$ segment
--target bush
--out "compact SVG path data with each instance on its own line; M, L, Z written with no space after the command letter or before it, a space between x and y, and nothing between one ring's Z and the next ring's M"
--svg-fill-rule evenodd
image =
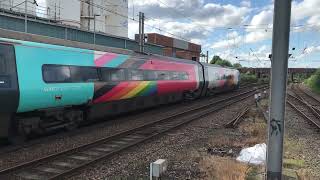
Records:
M270 79L268 78L261 78L259 79L258 80L259 85L260 84L269 83Z
M248 73L244 73L240 74L240 79L242 83L246 82L247 83L254 83L258 81L257 77L256 76L256 75Z
M320 69L318 69L315 74L314 74L304 82L315 92L320 93Z

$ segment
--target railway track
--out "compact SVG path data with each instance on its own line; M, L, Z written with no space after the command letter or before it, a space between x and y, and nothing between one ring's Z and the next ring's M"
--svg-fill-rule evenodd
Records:
M293 87L292 85L292 89L293 91L296 95L297 96L302 100L310 104L311 106L316 107L320 107L320 100L315 97L311 94L309 93L311 92L306 92L305 90L301 89L302 88L298 85L294 85Z
M241 120L243 120L244 115L249 111L249 106L248 106L244 108L236 117L226 124L225 125L226 128L234 128L238 126L240 124Z
M320 114L318 110L313 106L309 104L309 103L299 96L298 95L296 96L289 93L288 94L287 99L287 103L295 110L305 119L311 124L318 129L320 129Z
M251 90L217 101L212 101L199 107L187 110L145 125L105 138L71 149L55 154L41 158L28 162L0 171L0 179L61 179L71 175L77 171L105 158L109 157L127 148L133 146L156 136L173 129L205 116L216 111L253 96L256 90ZM258 88L260 89L267 88L267 86L263 86Z

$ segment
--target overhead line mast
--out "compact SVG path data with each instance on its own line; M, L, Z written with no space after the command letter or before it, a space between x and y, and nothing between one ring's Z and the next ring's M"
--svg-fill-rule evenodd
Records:
M291 5L291 0L275 0L274 3L273 31L272 46L272 57L271 81L270 110L268 124L268 135L267 168L267 180L282 180L282 168L284 129L284 122L285 114L287 79L288 63L289 53L288 55L289 45L290 27Z

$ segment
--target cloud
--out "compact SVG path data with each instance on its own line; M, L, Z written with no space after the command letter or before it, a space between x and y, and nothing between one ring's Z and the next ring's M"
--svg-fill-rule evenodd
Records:
M218 52L215 54L219 56L223 59L229 60L230 62L235 63L241 63L242 65L256 67L270 67L271 63L267 55L269 53L268 48L270 47L263 45L258 50L254 50L253 49L254 53L250 51L248 52L247 53L243 51L235 55L234 51L230 50L231 49L227 50Z
M309 47L304 49L302 53L295 58L298 60L299 60L310 55L314 53L320 52L320 46L311 46Z
M261 25L270 24L272 23L272 19L273 11L270 9L266 10L264 10L257 14L253 16L252 21L251 19L250 25L257 26Z
M320 1L318 0L304 0L300 2L296 1L293 1L292 4L292 18L295 22L296 21L303 19L307 17L311 17L317 15L318 15L320 7Z
M244 35L231 36L231 37L227 34L226 36L227 40L223 40L215 42L212 44L211 48L218 49L222 49L228 47L233 47L231 46L237 47L244 44L250 44L258 42L269 39L272 37L272 31L264 29L254 29L256 30L251 30Z
M239 4L242 6L247 7L251 7L251 3L250 0L244 0Z
M184 0L182 3L181 0L143 0L139 1L136 1L135 4L129 4L129 8L134 5L135 12L133 13L131 8L129 14L134 14L139 11L145 13L146 19L145 23L148 25L155 25L161 29L178 35L186 39L191 39L197 41L202 39L206 39L209 35L214 33L216 27L223 27L231 25L239 25L245 21L248 17L248 13L251 11L249 7L232 5L230 4L224 5L216 3L206 3L202 0ZM137 32L137 29L129 26L129 31Z

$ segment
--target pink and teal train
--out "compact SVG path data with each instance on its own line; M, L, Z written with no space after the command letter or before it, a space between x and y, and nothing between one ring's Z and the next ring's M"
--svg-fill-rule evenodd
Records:
M18 132L10 132L18 126L26 133L35 131L40 127L45 127L55 121L66 125L66 127L94 119L102 118L140 109L148 108L156 105L176 102L185 99L195 99L213 94L217 92L233 90L239 86L239 72L235 70L192 61L155 55L144 55L136 53L120 54L39 43L0 38L0 87L0 104L1 108L0 113L0 137L7 137Z

